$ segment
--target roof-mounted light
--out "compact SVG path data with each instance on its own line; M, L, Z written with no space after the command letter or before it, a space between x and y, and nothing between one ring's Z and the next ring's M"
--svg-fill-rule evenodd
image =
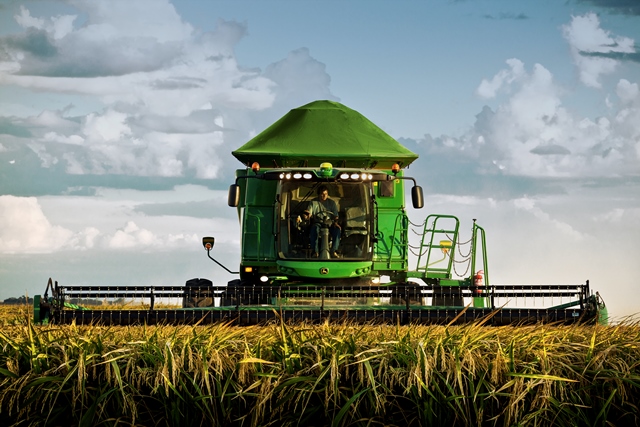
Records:
M298 172L296 173L294 173L293 176L294 179L300 179L302 178L302 174Z
M312 174L310 173L305 173L304 175L303 173L303 178L306 179L310 179L312 178Z
M394 175L398 173L400 169L400 167L398 163L394 163L392 166L392 169L391 169Z
M342 173L340 176L340 178L344 180L349 179L349 174L347 173Z
M350 175L351 179L356 180L360 178L360 175L358 173L354 173Z
M285 176L285 177L287 180L291 179L291 173L287 173Z
M258 162L253 162L252 166L251 167L252 171L257 174L259 172L260 168L260 166Z
M328 162L324 162L320 164L320 175L324 177L330 177L332 174L332 164Z
M284 173L280 173L279 177L281 180L284 179L285 175Z

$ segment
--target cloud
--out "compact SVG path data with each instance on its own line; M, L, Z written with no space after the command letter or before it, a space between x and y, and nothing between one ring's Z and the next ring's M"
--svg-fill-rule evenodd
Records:
M494 76L491 80L483 79L476 91L477 94L483 98L494 98L499 90L507 85L524 76L524 64L518 59L513 58L506 61L510 68L506 70L502 70Z
M33 17L23 5L14 20L27 31L21 34L0 39L0 47L3 43L18 64L20 75L91 77L117 75L156 70L179 56L183 47L182 42L193 33L192 27L182 21L171 4L164 1L143 0L130 4L119 2L99 2L75 1L71 2L80 12L88 15L88 20L84 25L73 28L77 15L63 15L46 19Z
M636 0L618 0L614 1L608 0L576 0L579 2L590 4L599 7L603 8L608 11L612 13L617 13L629 15L640 15L640 3Z
M503 12L496 15L488 14L484 14L484 18L492 20L525 20L529 19L529 16L524 13L507 13Z
M549 144L540 145L529 151L534 154L543 155L563 155L572 153L568 149L558 144L548 143Z
M116 250L131 249L143 249L154 250L172 248L179 246L190 245L194 246L199 243L198 235L181 233L176 234L170 233L164 236L158 236L146 229L139 227L134 221L128 221L124 227L119 229L111 236L105 239L106 247Z
M440 173L451 177L453 169L457 171L456 176L475 176L474 185L466 185L476 191L481 183L495 186L499 176L517 177L548 178L637 176L640 166L640 92L637 84L621 78L616 88L617 97L611 97L609 115L594 118L580 117L563 106L564 90L555 81L553 74L541 64L535 64L529 71L523 62L514 58L507 61L508 67L499 71L491 78L482 80L477 90L478 95L487 99L497 99L494 107L485 106L477 116L474 126L460 136L428 136L411 146L428 159L435 158L442 160L446 166L435 163L431 169L439 178L430 177L432 181L451 189L452 178L439 180ZM542 183L533 186L527 181L511 181L514 188L519 186L521 191L547 191L553 189ZM458 185L456 191L465 191Z
M291 108L316 99L336 99L329 90L330 79L324 64L311 57L307 49L294 50L284 59L269 65L264 71L238 66L234 53L235 47L247 34L247 24L218 20L213 31L203 32L184 22L167 0L145 0L125 7L125 3L70 1L77 13L54 17L36 17L23 5L15 18L24 31L0 37L0 85L12 85L43 93L74 94L100 99L105 108L80 116L70 116L71 109L41 112L37 116L0 118L0 141L16 152L21 144L36 154L42 168L60 168L68 174L179 177L210 179L219 176L221 168L227 167L230 152ZM1 133L17 137L8 141ZM24 158L16 158L18 163L25 164Z
M83 132L89 140L100 142L116 142L131 136L131 128L125 123L127 116L126 114L112 110L108 110L100 115L91 113L84 120Z
M639 87L638 83L632 83L625 79L621 79L618 83L616 90L617 95L620 99L623 105L636 108L640 106L640 94Z
M31 16L30 11L21 5L20 8L20 13L14 16L15 21L22 27L26 29L45 30L46 34L50 34L53 39L57 40L62 38L68 34L73 30L73 23L77 17L76 15L60 15L52 17L48 20Z
M14 122L14 120L4 117L0 117L0 135L11 135L24 138L31 136L31 134L26 127Z
M501 83L494 88L510 92L510 96L494 110L487 108L478 115L474 129L464 140L467 153L477 153L482 163L486 165L490 163L497 166L501 173L512 175L555 176L567 175L565 155L574 150L580 152L586 148L579 145L583 143L574 137L575 121L562 106L560 88L555 84L551 72L539 64L535 64L531 72L525 71L524 66L520 61L513 59L508 61L509 69L498 72L492 80ZM491 166L486 166L486 171L492 171ZM479 89L486 85L484 79Z
M288 105L299 106L318 99L336 99L329 90L331 78L326 72L326 65L311 57L309 50L305 48L300 48L289 53L287 58L269 65L262 74L277 85L274 89L279 102Z
M563 26L563 35L569 44L574 61L579 71L580 79L585 86L600 88L601 84L599 80L602 75L610 74L614 72L618 64L617 58L624 54L631 54L635 52L634 40L628 37L612 36L610 32L601 28L598 16L592 12L585 15L572 17L571 22Z
M52 225L45 216L36 198L32 197L17 197L3 194L0 198L0 218L2 218L2 226L0 230L0 253L36 253L51 252L64 247L74 237L72 231L59 226Z
M108 240L108 246L115 249L132 248L138 246L149 246L154 243L155 237L149 230L141 229L132 221L128 221L124 228L117 230L115 234Z
M123 226L110 230L110 226L101 219L94 216L85 219L101 225L95 226L84 222L79 231L74 231L69 227L55 224L47 218L38 199L34 197L20 197L5 195L0 197L0 216L2 223L0 230L0 254L14 254L53 253L63 251L109 250L123 250L140 249L150 251L161 251L187 247L197 247L199 240L198 234L184 230L184 226L178 226L170 232L163 232L165 216L149 221L145 216L138 216L138 220L127 220ZM75 209L80 202L82 210L101 212L105 215L117 215L118 221L125 217L124 212L97 200L73 201L78 199L70 199L68 203ZM154 232L138 225L136 221L146 221L151 226L159 230ZM178 224L189 221L186 216L169 220Z

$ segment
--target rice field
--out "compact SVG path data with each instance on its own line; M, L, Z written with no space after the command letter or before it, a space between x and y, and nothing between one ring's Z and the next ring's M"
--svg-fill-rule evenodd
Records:
M398 326L334 324L308 325L271 324L259 327L236 327L228 325L139 327L61 326L37 326L30 323L27 308L0 308L0 424L22 426L64 425L83 426L103 425L204 426L233 425L253 426L284 425L324 426L379 425L453 426L474 425L501 426L627 426L640 425L640 325L630 323L613 326L555 326L551 325L490 327L474 324L459 326Z

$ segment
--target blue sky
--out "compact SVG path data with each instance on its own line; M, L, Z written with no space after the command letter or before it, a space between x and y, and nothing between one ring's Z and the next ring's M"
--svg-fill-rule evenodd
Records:
M203 1L3 1L0 5L0 298L42 292L48 276L65 283L174 284L192 277L208 277L222 283L229 278L205 257L198 240L204 235L216 235L220 259L230 266L238 264L239 230L234 210L226 207L226 190L239 163L229 153L291 109L316 99L334 99L362 113L421 157L408 171L424 185L427 205L423 212L411 212L417 223L428 213L452 213L468 223L475 217L487 231L492 282L503 283L580 283L589 278L617 317L640 312L640 306L629 296L637 293L640 215L640 7L636 1L619 1L611 8L605 0L535 1Z

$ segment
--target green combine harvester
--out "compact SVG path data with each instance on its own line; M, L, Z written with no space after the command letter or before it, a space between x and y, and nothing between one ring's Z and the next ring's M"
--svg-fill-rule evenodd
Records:
M228 204L238 210L241 233L241 258L238 272L233 272L210 256L216 239L204 236L203 244L209 258L238 278L222 285L201 278L191 279L183 286L63 286L49 279L45 295L35 297L35 322L125 324L234 322L243 325L277 320L294 321L342 321L398 323L458 323L479 320L495 325L541 322L607 322L606 308L598 294L593 295L588 283L573 285L492 285L490 281L484 229L473 221L470 239L461 243L459 219L452 215L433 214L417 225L406 216L405 185L410 184L411 203L416 210L424 206L422 189L404 170L419 157L399 143L359 113L336 102L317 101L292 110L232 154L246 167L236 171L235 183L230 186ZM83 299L144 300L150 309L134 310L87 309L71 303ZM156 299L181 300L180 308L155 309ZM459 269L465 270L462 275L454 274Z

